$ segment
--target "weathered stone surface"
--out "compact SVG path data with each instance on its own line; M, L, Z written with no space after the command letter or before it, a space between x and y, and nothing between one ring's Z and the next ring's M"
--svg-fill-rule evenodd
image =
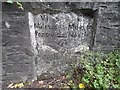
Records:
M8 28L12 29L28 29L26 28L27 26L27 22L25 21L23 21L24 19L23 20L19 21L3 21L2 24L2 28L4 29ZM9 26L10 27L7 27L6 23L7 24L8 22Z
M119 23L119 28L120 30L120 1L118 4L118 13L119 11L118 15L119 19L118 17ZM118 48L120 48L120 31L119 29L118 31L118 40L119 40L118 44Z
M81 13L77 14L70 12L72 13L59 13L50 15L49 13L40 14L35 16L34 17L35 28L36 34L36 40L37 46L36 48L38 52L37 63L38 61L37 67L38 71L38 75L43 74L41 73L51 72L55 74L62 73L64 73L66 69L69 65L71 61L70 60L71 54L84 51L83 50L83 47L81 47L86 45L87 49L85 50L89 50L90 43L91 41L90 36L91 38L91 29L93 21L93 19L82 15ZM69 54L69 56L66 56L66 54Z
M6 5L6 3L3 3L3 8L2 6L3 11L2 16L2 50L2 63L3 73L2 71L3 76L2 79L3 83L3 87L12 82L17 82L17 83L21 81L25 82L27 79L28 81L30 80L32 81L34 77L34 65L33 67L34 59L34 52L32 50L30 35L28 20L28 13L26 12L20 11L13 7L16 5L14 5L9 7L9 5ZM12 12L10 12L11 10L12 7Z
M93 23L92 19L82 16L82 15L80 16L76 14L72 13L61 13L53 15L45 14L39 14L39 15L35 17L35 29L37 34L36 37L38 41L38 45L40 40L40 44L45 44L49 45L53 43L54 44L53 48L55 49L58 49L61 47L61 48L66 49L72 48L79 45L80 44L89 44L90 40L90 36L91 30L90 30L92 26L92 21ZM44 40L42 43L41 41L44 39ZM55 46L59 46L56 48L55 47Z
M18 46L25 47L24 44L25 42L27 47L27 45L30 46L29 43L28 39L27 39L24 37L19 36L15 36L5 35L3 33L2 37L4 37L2 39L3 43L2 41L4 47L5 46ZM22 42L22 43L21 44L21 42Z
M105 50L110 51L119 47L120 47L120 21L119 15L120 7L120 2L93 2L59 2L61 3L55 2L44 2L40 3L34 2L36 3L23 3L24 11L18 9L15 3L11 5L5 3L3 4L2 30L2 37L3 53L2 57L3 63L3 80L4 84L11 82L16 82L29 80L33 79L36 75L38 76L44 73L52 74L52 76L60 74L65 72L69 69L70 65L78 60L81 53L88 50L95 50L99 51L100 50L104 51ZM27 12L31 12L31 14Z
M36 58L36 62L38 74L44 73L50 71L54 73L60 72L58 73L64 72L66 68L64 68L69 66L68 62L69 62L70 58L72 61L78 58L74 58L75 54L80 53L84 48L84 50L88 50L90 49L95 50L110 51L119 47L119 31L119 20L118 15L119 13L118 8L118 4L117 2L109 3L83 3L79 2L79 3L70 2L64 3L51 3L47 2L49 3L34 3L30 5L35 9L30 11L35 15L34 17L35 25L34 23L35 29L37 46L36 48L38 51L38 57ZM55 61L52 64L51 61ZM60 64L55 64L56 62ZM57 69L55 71L54 67L55 68ZM82 28L84 28L83 30L82 32ZM83 27L82 25L83 22ZM81 26L78 25L80 24ZM64 56L67 55L69 56ZM48 67L43 67L46 66Z
M31 78L32 80L31 75L31 74L22 73L20 72L16 72L15 74L13 73L7 73L4 75L3 76L3 87L6 88L8 84L9 85L11 83L25 82L30 80ZM7 90L9 89L4 89Z
M118 3L117 2L115 3L102 3L98 6L100 6L99 9L98 15L97 20L98 18L97 24L97 28L96 35L95 39L96 37L95 44L95 48L96 46L98 50L107 50L107 51L118 48L119 47L118 43L119 39L118 35L119 33L119 28L120 24L119 23L119 19L118 15L119 15L118 7Z
M18 37L19 36L23 37L28 38L27 36L29 36L29 32L28 34L27 31L24 29L2 29L2 34L11 36L15 37L16 35Z

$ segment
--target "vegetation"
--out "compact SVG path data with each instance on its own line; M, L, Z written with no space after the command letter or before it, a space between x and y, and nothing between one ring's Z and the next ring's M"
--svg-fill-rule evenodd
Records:
M20 2L16 2L17 7L20 9L24 10L23 6ZM11 0L7 0L7 4L8 3L12 4L14 2Z
M119 73L120 69L120 52L118 51L113 51L115 52L111 52L107 54L99 52L90 52L85 54L81 56L80 60L78 61L80 65L79 66L75 64L71 73L70 71L68 75L71 80L76 81L80 83L83 83L84 84L86 89L91 89L89 88L100 90L106 90L108 88L115 88L120 89L120 77ZM79 73L75 74L74 70ZM77 70L83 70L80 72L81 71L76 71ZM75 69L77 68L79 67L79 69ZM78 78L73 78L76 77ZM82 78L81 76L82 74ZM75 83L77 84L79 83ZM79 85L75 85L77 86ZM74 76L75 75L77 76ZM75 79L77 80L74 80Z
M120 78L119 74L120 68L120 51L114 51L107 54L99 52L89 52L82 55L81 56L77 63L73 64L69 72L64 76L60 76L61 78L55 80L55 78L54 79L55 81L54 84L59 83L58 86L58 88L69 88L72 90L81 90L79 89L88 90L100 90L113 89L120 89ZM7 87L10 88L22 88L26 86L26 85L30 85L30 83L19 83L17 84L11 84ZM40 80L42 81L38 81L38 86L43 85L47 88L55 88L53 84L49 84L52 82L47 82L46 81L47 85L44 85L44 81ZM36 87L34 83L32 85ZM63 89L59 89L61 90ZM59 82L56 82L57 81Z
M120 57L120 51L114 51L109 53L95 52L88 52L80 56L80 58L77 63L73 64L72 67L66 76L67 80L67 84L65 84L64 83L63 88L70 88L74 90L81 89L90 89L105 90L109 88L115 88L120 89ZM20 82L22 83L13 84L13 83L9 85L8 84L8 88L21 88L25 86L25 85L29 85L31 83L26 83ZM21 3L17 2L16 3L17 7L23 10L23 7ZM12 4L14 2L11 0L7 0L7 4L8 3ZM90 10L85 10L87 11L82 13L86 14L88 11L92 11ZM49 84L49 88L52 88L51 84L50 86ZM93 14L93 11L92 12Z

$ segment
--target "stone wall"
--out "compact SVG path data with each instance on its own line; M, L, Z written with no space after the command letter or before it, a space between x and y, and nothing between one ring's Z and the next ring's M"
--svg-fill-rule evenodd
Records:
M74 3L76 2L57 3L53 3L47 2L49 3L32 3L30 6L34 8L30 10L33 14L34 20L34 26L36 34L36 49L38 52L36 59L36 63L37 75L44 73L50 72L56 74L64 73L69 67L72 62L76 62L83 49L98 51L110 51L118 48L119 46L119 34L119 26L118 13L119 15L118 8L118 3L114 2L110 3L88 3L80 2Z
M18 8L14 6L16 5L12 5L12 6L5 3L3 3L2 6L2 47L2 62L3 72L2 70L3 78L2 76L3 82L3 86L12 82L14 83L17 82L24 81L24 82L28 80L32 80L34 76L33 66L34 60L33 55L34 57L34 53L32 51L30 35L28 20L28 12L26 12L16 9Z
M98 16L96 33L95 38L95 46L97 49L98 50L106 50L104 51L108 50L107 51L111 50L116 49L120 46L119 43L119 39L120 41L119 37L120 31L119 33L120 29L120 23L118 7L118 3L116 2L111 3L107 2L108 3L100 3L99 7Z
M38 51L38 55L37 62L38 62L37 67L38 75L42 74L44 71L44 73L48 72L48 71L56 74L57 73L64 73L69 64L67 64L73 62L72 58L74 53L79 53L80 49L82 52L82 46L87 46L85 47L89 48L91 40L91 31L92 27L93 19L82 15L81 13L77 14L73 13L74 12L66 13L57 13L54 11L56 14L43 13L37 14L39 15L34 15L34 19L36 36L36 50ZM71 60L70 58L71 56Z
M36 75L38 76L44 73L48 73L52 75L58 75L65 72L69 67L71 63L76 62L82 52L82 51L91 50L100 51L98 50L105 51L110 51L116 49L120 46L120 33L119 26L120 28L119 20L120 22L119 15L119 10L120 8L119 3L115 2L107 3L100 3L96 2L92 3L86 2L76 2L78 3L72 2L57 3L49 2L39 3L23 3L24 11L18 9L15 4L10 5L3 2L2 25L2 42L3 50L2 54L3 60L2 64L3 70L3 83L18 82L23 81L27 81L35 79Z

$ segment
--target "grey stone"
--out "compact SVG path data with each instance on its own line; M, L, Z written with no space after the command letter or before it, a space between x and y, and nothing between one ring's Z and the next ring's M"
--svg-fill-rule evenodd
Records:
M8 16L8 12L6 12L2 13L3 18L2 16L2 21L20 21L22 20L20 19L25 20L25 14L27 13L21 12L16 12L12 13L14 12L9 12L9 14Z
M119 16L118 18L119 13L118 8L118 3L104 3L104 7L103 6L103 4L100 4L101 7L102 5L102 8L99 9L98 16L99 14L98 18L99 22L98 20L98 26L97 24L98 29L96 33L96 37L95 46L99 47L99 51L101 48L103 51L103 46L105 50L106 47L107 50L115 48L118 48L118 43L119 37L118 39L119 24L119 18L118 20ZM110 48L107 48L108 47Z
M92 33L91 29L93 21L93 19L89 17L85 16L84 17L81 13L77 14L72 12L68 13L60 13L52 14L52 15L48 13L41 13L37 15L34 15L34 19L36 34L36 40L37 46L36 48L38 52L38 56L36 62L37 68L36 66L37 71L37 75L39 75L43 73L52 72L52 74L56 75L64 73L69 67L72 62L74 62L74 54L79 52L83 52L87 50L89 50L90 42L91 42L90 35ZM88 28L89 26L89 30ZM71 60L73 61L70 61Z
M120 6L120 2L64 2L40 2L42 3L35 2L27 3L23 3L24 10L19 10L15 5L15 3L11 5L6 5L6 3L3 3L2 24L2 37L3 53L2 57L3 61L3 83L5 84L8 82L15 82L24 81L35 80L36 76L44 74L52 74L49 76L54 76L59 75L65 72L69 69L71 64L77 62L81 54L89 50L102 51L110 51L115 49L120 48L120 32L119 27L120 27L119 23L120 19L119 16ZM32 12L30 13L27 12Z
M28 23L27 22L21 19L21 21L3 21L2 24L2 28L4 29L8 28L8 26L9 24L9 28L14 29L25 29L29 27L27 27ZM7 25L7 26L6 27L6 25Z
M32 71L30 71L32 67L31 63L26 63L28 64L24 63L25 64L21 63L23 64L17 63L13 63L15 64L9 64L4 66L3 64L3 70L4 68L5 72L12 73L10 72L14 73L17 72L30 73Z
M3 4L3 9L4 8L2 15L3 15L2 20L2 34L3 56L2 60L3 74L2 72L3 76L2 78L3 84L4 89L6 86L6 84L10 84L11 82L16 83L14 82L19 83L20 81L24 82L29 81L30 83L33 79L34 78L35 80L34 69L34 64L33 66L34 60L34 52L32 50L30 35L29 27L28 22L28 17L27 12L23 11L22 12L14 8L9 8L9 4L8 7L4 6L6 4ZM8 22L9 24L10 25L8 28ZM12 9L13 11L10 10ZM7 21L7 24L4 23L6 23Z

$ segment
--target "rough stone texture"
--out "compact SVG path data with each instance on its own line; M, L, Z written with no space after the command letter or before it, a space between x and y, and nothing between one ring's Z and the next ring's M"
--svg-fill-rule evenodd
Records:
M14 83L17 82L24 81L29 81L33 79L34 78L34 74L33 69L34 71L33 64L34 60L33 55L34 57L34 52L32 52L31 47L32 49L31 45L30 34L28 20L28 13L26 12L17 10L17 8L12 6L6 5L6 3L4 3L2 9L3 7L2 20L2 52L2 63L3 73L2 71L3 76L2 79L3 83L3 87L5 87L7 83L8 84L12 82ZM10 9L13 8L14 8L14 10ZM12 8L9 8L10 7Z
M43 72L45 73L49 71L50 72L60 73L64 73L66 69L70 65L67 63L71 62L69 58L71 57L72 58L70 55L74 53L78 53L78 52L82 51L83 47L81 47L86 45L87 46L83 49L89 49L90 44L91 40L91 28L93 23L93 19L89 17L83 16L81 13L77 14L70 12L72 13L60 13L49 15L51 14L47 13L36 15L34 17L35 28L36 36L37 47L36 48L38 52L38 58L37 62L38 62L37 66L38 70L38 75L42 74ZM65 55L68 54L69 54L69 56Z
M38 51L38 57L36 57L37 73L38 75L42 73L48 72L57 73L57 72L61 73L65 72L68 68L70 64L76 60L77 60L77 58L76 54L78 54L83 50L80 48L85 48L98 51L100 50L103 51L110 51L119 47L119 19L118 17L119 13L118 8L118 4L117 2L109 3L92 3L82 2L76 3L72 2L60 3L53 3L47 2L49 3L34 3L30 6L34 8L30 10L35 16L35 20L34 18L35 24L37 46L36 48ZM79 25L78 26L79 22L81 26L84 22L83 26L78 27ZM87 29L82 30L82 27ZM76 52L76 53L73 52L77 51ZM80 21L77 20L79 19ZM86 34L84 33L87 32Z
M34 0L35 3L36 2L119 2L119 0ZM26 2L34 2L33 1L33 0L26 0ZM25 2L24 0L20 0L21 2ZM5 2L5 0L0 0L3 2ZM12 0L14 1L16 0ZM19 0L18 0L18 1L19 1Z
M2 7L2 3L0 1L0 90L2 87L2 14L1 16L2 13L2 9L1 11Z
M120 21L119 15L120 7L120 3L116 2L109 3L105 3L91 2L92 3L84 2L78 2L80 3L70 2L61 3L55 2L46 2L48 3L42 2L44 3L22 3L25 9L24 11L18 10L14 4L13 5L3 4L2 32L3 56L2 54L3 60L3 82L14 82L25 81L30 78L32 79L35 75L35 74L39 75L43 73L49 73L53 75L57 75L65 72L69 68L70 64L77 61L82 51L91 50L95 50L110 51L119 47L120 47L120 31L119 27L120 27L119 21ZM29 11L32 14L28 14Z
M119 19L118 17L119 22L119 26L118 33L118 42L119 40L118 44L118 48L120 48L120 1L118 4L118 13L119 11L118 15Z
M96 33L95 38L95 46L97 49L98 50L105 50L109 51L115 49L119 47L119 37L120 31L119 33L120 29L120 25L119 21L120 21L119 17L118 4L117 2L113 3L106 2L108 3L100 3L99 7L98 16Z
M69 2L63 3L47 2L49 3L31 3L28 5L25 4L25 7L33 7L28 10L33 14L34 18L34 20L33 20L35 24L34 25L36 37L35 36L37 44L36 45L36 49L38 52L35 59L37 75L39 75L43 73L47 73L49 72L53 76L54 74L57 75L65 72L69 67L71 63L76 62L77 59L80 53L84 50L89 50L91 47L92 40L94 31L91 29L95 28L93 27L94 23L94 19L93 17L96 11L98 3L73 3Z

